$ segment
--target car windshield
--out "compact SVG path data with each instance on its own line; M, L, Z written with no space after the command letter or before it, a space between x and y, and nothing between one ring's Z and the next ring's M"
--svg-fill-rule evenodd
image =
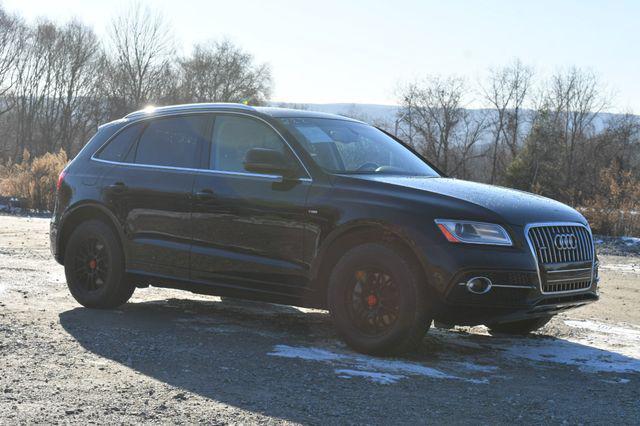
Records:
M279 118L285 126L301 143L318 165L325 170L333 173L354 174L376 174L438 177L438 173L420 158L400 143L376 128L362 123L338 119L318 118Z

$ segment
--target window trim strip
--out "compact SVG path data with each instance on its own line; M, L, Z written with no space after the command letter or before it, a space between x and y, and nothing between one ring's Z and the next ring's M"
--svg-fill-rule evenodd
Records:
M168 166L132 163L128 163L92 158L93 161L107 164L131 167L135 167L149 169L156 169L197 173L206 174L225 175L247 177L262 178L266 180L270 180L280 182L283 180L283 176L267 174L262 174L246 172L238 172L207 169L188 168ZM308 178L296 178L295 181L304 182L312 182L312 179Z

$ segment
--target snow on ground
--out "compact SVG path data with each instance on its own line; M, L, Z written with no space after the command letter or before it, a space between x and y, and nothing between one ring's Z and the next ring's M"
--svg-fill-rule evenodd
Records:
M599 323L591 323L579 321L566 321L567 325L578 328L591 327L586 329L591 333L583 336L565 339L551 338L528 339L520 341L513 341L503 345L505 356L517 359L523 359L545 363L563 364L576 367L581 371L587 373L640 373L640 355L639 342L636 336L637 331L619 327L613 327L605 332L607 325Z
M640 245L640 238L636 237L620 237L620 239L623 243L627 245L627 246Z
M594 241L598 254L623 256L636 255L640 254L640 238L631 236L613 237L597 235L594 237Z
M611 270L628 273L640 273L640 264L635 263L619 264L612 264L606 263L608 264L600 264L599 269L602 270Z
M505 373L500 370L509 368L512 364L525 362L536 368L560 364L576 368L586 374L604 373L619 374L640 373L640 328L624 324L613 325L589 320L565 320L563 324L569 328L569 337L563 338L540 336L521 338L488 336L484 327L475 327L471 333L433 329L430 335L440 346L449 348L450 353L456 347L468 348L465 354L445 355L428 366L421 363L379 358L316 347L277 345L268 355L285 358L317 362L331 366L338 377L345 379L357 377L381 384L392 384L404 379L419 377L464 381L476 384L484 384L496 379L504 378ZM627 384L631 380L624 377L605 377L608 383ZM468 353L469 348L479 349L474 353ZM486 365L487 360L491 360L494 365Z
M297 347L285 345L276 345L268 355L286 358L295 358L310 361L317 361L330 364L335 367L336 374L341 378L362 377L378 383L385 384L394 383L408 376L421 376L439 379L460 380L478 384L488 383L487 378L460 377L435 368L412 362L379 358L355 354L333 352L325 349L310 347ZM481 366L475 369L475 365L469 362L467 367L471 372L488 371Z

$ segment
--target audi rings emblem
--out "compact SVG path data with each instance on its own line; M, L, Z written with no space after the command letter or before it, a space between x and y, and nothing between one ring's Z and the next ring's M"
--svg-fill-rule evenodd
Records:
M571 250L577 248L577 239L575 235L571 234L557 234L554 238L554 244L557 249L562 250Z

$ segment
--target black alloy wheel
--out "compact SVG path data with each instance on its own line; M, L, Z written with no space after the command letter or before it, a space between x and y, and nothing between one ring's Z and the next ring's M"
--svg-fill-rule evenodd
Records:
M386 272L374 267L367 267L355 271L351 285L345 287L345 304L352 323L364 334L375 336L383 334L393 327L399 317L400 301L399 291L392 277Z
M100 237L92 237L86 239L76 253L73 259L74 267L75 280L85 291L90 292L98 290L105 285L108 277L110 266L110 259L105 244Z
M70 236L65 248L64 264L68 287L73 297L85 307L107 309L119 306L126 302L134 292L135 288L126 275L125 268L124 254L114 230L104 222L97 220L90 220L80 224Z
M352 248L345 253L334 267L330 275L327 299L332 318L339 333L352 348L363 353L381 355L396 354L408 351L419 345L430 325L431 318L427 303L426 288L427 284L420 266L411 253L401 246L389 243L366 243Z

